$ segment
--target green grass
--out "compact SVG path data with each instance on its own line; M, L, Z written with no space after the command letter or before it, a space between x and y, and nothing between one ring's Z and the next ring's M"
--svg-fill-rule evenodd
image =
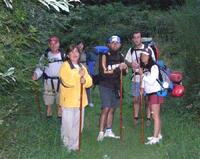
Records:
M96 138L98 134L98 123L100 112L100 103L97 88L93 93L93 99L95 99L95 107L93 108L87 107L85 115L85 123L83 133L81 152L79 153L73 153L69 154L65 148L64 148L60 139L60 124L55 114L51 120L45 118L45 110L43 106L41 115L37 112L37 108L30 93L27 91L23 98L23 104L17 114L15 114L7 121L2 124L0 130L0 142L1 140L0 149L0 158L7 159L64 159L68 158L75 159L90 159L88 158L97 159L180 159L198 159L200 155L199 148L200 148L199 126L195 121L183 120L179 114L177 114L177 100L168 99L162 109L162 121L163 128L162 130L164 138L160 144L151 146L144 145L140 143L141 122L135 129L133 126L131 100L130 94L125 93L123 112L124 136L123 141L112 139L106 139L102 142L97 142ZM119 135L119 108L115 114L114 126L113 127L115 133ZM150 136L153 130L153 126L152 123L150 127L145 127L145 137Z

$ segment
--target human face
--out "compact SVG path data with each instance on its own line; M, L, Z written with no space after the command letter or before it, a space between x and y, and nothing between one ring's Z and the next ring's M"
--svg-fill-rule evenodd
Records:
M78 50L79 49L75 48L70 52L69 53L69 58L72 62L73 63L77 64L79 60L80 55Z
M140 46L142 44L142 40L141 33L135 33L134 35L133 33L133 37L132 40L136 47Z
M141 60L145 65L148 64L149 57L150 56L142 53L141 56Z
M121 46L121 43L117 42L112 42L109 44L109 48L110 47L113 52L114 50L114 52L119 50Z
M59 49L60 45L59 41L50 41L49 44L49 48L50 48L52 53L57 53Z

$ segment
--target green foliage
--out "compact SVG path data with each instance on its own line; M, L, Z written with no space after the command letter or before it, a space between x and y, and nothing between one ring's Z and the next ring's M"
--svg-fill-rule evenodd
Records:
M120 2L127 6L129 5L142 4L149 5L151 9L160 9L165 10L173 7L174 8L178 6L181 6L185 4L185 0L82 0L83 3L91 5L104 5L110 3L116 2Z
M70 4L68 0L38 0L38 1L48 8L50 11L50 6L56 10L57 12L66 11L64 12L69 12L69 6L74 6ZM4 0L5 3L8 8L13 9L12 2L12 0ZM70 0L70 2L81 2L78 0Z
M15 84L16 80L14 74L13 76L14 72L14 69L16 68L13 67L9 68L5 73L1 73L0 71L0 84L1 82L0 87L0 92L9 92L9 88L11 87L11 89L14 84Z
M173 12L173 13L175 20L176 43L179 46L181 46L179 51L181 52L181 57L179 57L179 59L183 60L183 65L185 81L186 88L185 103L188 105L192 104L195 111L196 111L200 112L200 68L200 44L199 46L200 36L198 36L199 31L200 33L200 28L198 27L200 24L200 5L199 1L195 1L186 7L184 8L179 11Z

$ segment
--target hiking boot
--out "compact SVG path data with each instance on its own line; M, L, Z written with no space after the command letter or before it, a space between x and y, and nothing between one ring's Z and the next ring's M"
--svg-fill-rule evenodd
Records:
M161 139L163 138L161 134L159 134L158 137L159 140L163 140ZM155 137L151 136L153 137L147 137L148 140L151 140Z
M94 107L94 104L93 103L89 103L90 108L91 107Z
M104 132L102 131L100 131L97 138L97 141L103 141L104 136Z
M152 139L145 143L145 145L151 145L159 143L159 138L157 138L153 137Z
M115 135L110 128L108 131L107 129L104 135L104 137L108 137L118 139L121 137Z
M148 117L146 121L146 125L148 128L151 124L151 119L149 118Z

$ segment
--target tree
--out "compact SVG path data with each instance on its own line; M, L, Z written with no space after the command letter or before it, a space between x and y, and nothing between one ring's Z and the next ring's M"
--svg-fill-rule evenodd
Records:
M73 5L69 3L72 2L79 2L80 4L80 0L37 0L44 5L49 9L51 8L49 7L53 7L56 11L60 12L62 10L68 12L69 12L69 7ZM12 0L4 0L5 3L7 7L11 9L13 8L12 4Z

